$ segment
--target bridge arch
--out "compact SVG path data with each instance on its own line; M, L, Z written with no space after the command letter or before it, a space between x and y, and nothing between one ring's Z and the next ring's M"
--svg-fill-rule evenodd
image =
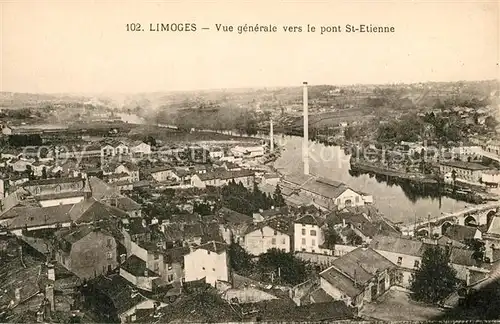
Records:
M464 221L464 225L467 226L477 226L479 225L475 217L471 215L469 215L465 217Z
M429 230L426 228L419 228L421 229L417 229L416 234L416 236L421 237L429 237Z
M496 210L492 210L488 212L486 216L486 223L489 228L489 226L490 224L493 219L497 213L497 211Z
M450 221L445 221L441 226L441 234L444 235L445 235L446 231L450 226L454 224L454 222Z

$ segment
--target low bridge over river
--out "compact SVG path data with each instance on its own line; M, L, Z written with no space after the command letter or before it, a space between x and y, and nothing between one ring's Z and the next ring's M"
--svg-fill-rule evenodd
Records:
M500 202L496 201L490 203L478 205L453 213L443 213L437 218L431 215L427 220L414 223L415 224L406 224L399 227L404 235L413 236L416 234L429 235L429 229L431 234L444 234L443 226L445 229L447 225L456 224L470 226L479 226L488 224L490 219L497 213L497 209L500 209Z

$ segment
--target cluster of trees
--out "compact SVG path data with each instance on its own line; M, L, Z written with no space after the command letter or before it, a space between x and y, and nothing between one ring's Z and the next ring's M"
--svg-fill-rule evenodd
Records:
M413 291L412 298L418 301L435 304L441 301L457 289L459 282L456 276L456 271L450 266L448 249L437 245L426 248L422 257L422 263L413 276L411 284L411 290Z
M259 257L255 262L250 255L237 243L232 243L229 247L229 253L231 268L236 272L242 275L255 277L256 274L259 280L265 282L282 283L294 285L305 281L308 277L308 264L294 256L294 253L289 253L276 249L272 249Z
M265 210L270 209L272 206L277 207L285 206L285 201L281 193L279 186L277 186L273 195L267 194L261 191L255 182L253 190L249 190L241 183L236 183L233 179L229 184L225 186L220 190L221 202L222 206L226 207L246 215L251 215L255 212L257 212L261 209Z
M38 134L27 134L25 135L21 134L17 134L15 135L9 135L8 140L9 145L15 147L36 146L40 146L43 142L41 136Z

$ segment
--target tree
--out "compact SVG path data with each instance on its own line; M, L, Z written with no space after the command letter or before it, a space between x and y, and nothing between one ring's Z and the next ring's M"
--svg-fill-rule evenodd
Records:
M470 249L474 251L472 257L479 262L482 262L484 257L485 247L485 243L480 240L476 239L465 239L464 242L468 247Z
M456 184L457 174L455 170L452 170L451 174L453 187L453 191L457 190L456 189Z
M254 265L251 255L242 248L238 243L232 242L228 248L228 253L230 261L230 265L233 270L238 273L244 275L249 273L253 269Z
M485 120L485 125L490 129L495 129L498 123L494 117L490 116L487 116Z
M286 205L285 200L281 192L280 186L278 184L273 194L273 198L275 206L279 207L284 206Z
M272 249L260 256L257 265L261 273L265 276L272 272L275 279L293 285L303 282L307 279L307 270L305 262L297 258L291 253L284 252L277 249Z
M360 245L363 243L363 239L353 231L351 230L350 230L347 235L346 238L348 243L355 246Z
M334 249L336 244L342 243L342 239L335 229L333 227L329 227L325 230L324 235L324 240L325 238L324 244L326 248L330 249Z
M436 245L427 248L424 252L422 258L422 263L413 276L410 289L415 293L412 296L415 300L430 303L436 303L451 294L456 288L459 280L456 277L456 271L449 265L449 259L448 248L444 248L440 246Z

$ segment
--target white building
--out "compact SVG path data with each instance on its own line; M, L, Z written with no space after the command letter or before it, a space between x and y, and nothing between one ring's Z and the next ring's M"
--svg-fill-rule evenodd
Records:
M278 222L266 222L266 224L262 223L256 226L249 228L240 243L249 254L256 256L263 254L272 249L278 249L287 252L291 252L291 234L288 228L284 226L279 226Z
M250 158L259 157L264 155L264 148L262 145L254 146L238 146L240 145L236 146L231 149L231 153L236 157L243 157Z
M498 170L487 170L482 173L482 182L488 185L492 185L496 187L500 184L500 171Z
M139 141L132 143L130 146L130 153L135 156L138 155L150 155L151 153L151 146L148 144L141 141Z
M312 215L306 215L294 221L294 250L297 251L316 253L320 252L321 248L320 247L324 242L324 236L322 228L324 224L324 220L319 218Z
M215 286L218 281L230 282L230 271L229 260L225 244L214 241L208 243L198 246L195 250L184 256L185 278L185 282L195 281L204 278L208 284Z

